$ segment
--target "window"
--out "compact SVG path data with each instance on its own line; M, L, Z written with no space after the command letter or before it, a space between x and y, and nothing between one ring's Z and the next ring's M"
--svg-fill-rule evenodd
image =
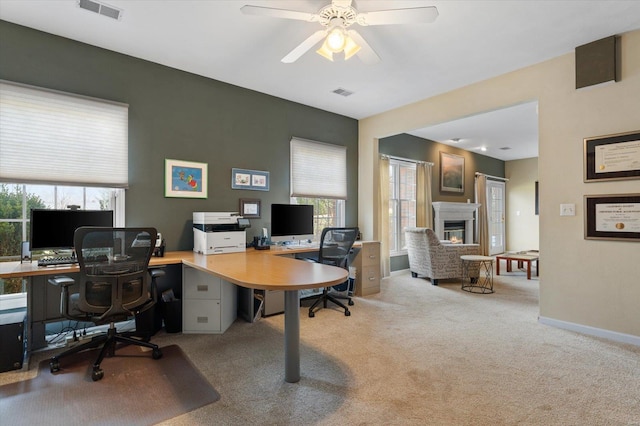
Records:
M78 187L47 185L9 184L0 184L0 261L14 261L20 259L21 242L30 240L30 211L34 208L64 209L71 205L75 205L84 210L114 210L114 221L120 226L124 226L124 189L108 188ZM4 285L0 287L0 294L14 293L23 291L23 284L21 279L4 280Z
M0 80L0 261L19 260L22 241L29 241L29 216L31 208L63 209L70 205L76 205L83 209L114 209L116 226L124 226L124 190L128 185L128 105ZM4 280L0 285L0 293L24 291L23 280Z
M389 218L390 222L389 227L390 234L389 241L390 255L397 255L406 253L406 245L404 232L404 228L410 226L415 226L416 222L416 164L402 161L394 159L390 159L389 172L389 181L390 187L389 196L390 200L389 205Z
M29 230L30 210L34 208L55 209L65 209L73 205L83 210L114 210L114 222L120 225L124 224L123 212L124 189L110 188L76 187L49 185L6 184L0 184L0 260L17 260L20 255L20 241L28 241L30 236Z
M345 208L344 200L339 200L318 198L296 197L291 197L291 204L309 204L314 206L314 240L319 241L321 236L322 230L326 227L345 227L345 220L344 216Z
M310 204L314 206L314 231L315 239L319 240L323 227L345 227L345 202L347 198L347 184L346 147L305 140L297 138L292 138L290 155L291 173L291 204Z

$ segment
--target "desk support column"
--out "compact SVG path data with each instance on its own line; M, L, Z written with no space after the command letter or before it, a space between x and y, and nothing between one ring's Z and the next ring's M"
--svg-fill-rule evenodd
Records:
M285 295L284 341L285 347L285 381L291 383L297 383L300 379L300 314L298 290L286 290Z

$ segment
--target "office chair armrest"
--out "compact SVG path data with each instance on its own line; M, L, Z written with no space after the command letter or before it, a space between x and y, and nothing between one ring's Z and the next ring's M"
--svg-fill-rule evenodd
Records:
M49 279L48 282L53 285L60 286L64 288L74 284L75 280L72 278L65 276L56 276L54 277Z
M148 271L151 277L151 298L154 304L157 303L158 296L157 293L157 287L156 278L163 276L165 276L165 271L162 269L156 268L152 268L154 269L148 269Z
M163 269L159 269L155 268L153 269L149 269L149 273L150 273L152 279L154 279L158 277L163 276L165 275L165 271Z

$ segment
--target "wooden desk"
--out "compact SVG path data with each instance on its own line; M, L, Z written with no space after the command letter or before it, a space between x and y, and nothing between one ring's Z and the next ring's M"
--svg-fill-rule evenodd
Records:
M270 250L259 251L252 249L239 253L208 255L197 254L191 251L167 252L163 258L152 257L150 265L155 266L171 264L182 264L221 278L242 287L266 290L285 290L285 327L284 334L285 356L285 381L292 383L300 381L300 356L299 352L300 330L299 302L298 291L304 289L322 288L344 282L348 277L348 272L344 269L332 266L296 260L278 255L294 254L298 252L309 252L309 247L291 249L277 248ZM52 267L38 267L36 263L5 262L0 264L0 278L10 278L43 275L57 275L78 272L79 268L75 265Z

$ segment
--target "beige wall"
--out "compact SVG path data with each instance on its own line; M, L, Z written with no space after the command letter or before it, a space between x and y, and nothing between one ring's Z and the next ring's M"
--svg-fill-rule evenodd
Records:
M506 183L506 251L539 250L539 215L535 215L535 183L538 179L538 158L530 158L521 160L509 161L505 163L505 177L510 180Z
M585 194L616 193L640 193L640 181L635 180L589 183L583 183L583 138L588 137L637 130L640 126L640 30L622 35L622 81L575 90L575 61L572 53L359 121L359 224L365 239L378 238L377 187L377 138L401 133L410 130L529 101L539 101L539 127L540 235L541 264L540 287L540 315L546 319L633 336L640 336L640 286L637 281L640 274L640 243L588 240L583 239L583 198ZM575 203L576 217L559 217L560 203Z

